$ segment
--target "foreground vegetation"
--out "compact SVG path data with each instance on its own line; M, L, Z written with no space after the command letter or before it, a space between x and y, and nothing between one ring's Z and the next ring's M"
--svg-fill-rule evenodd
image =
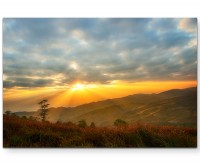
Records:
M28 119L22 118L15 116L3 115L3 146L6 147L197 147L197 128L189 128L166 126L156 126L141 124L129 125L110 127L101 127L89 126L84 128L76 125L72 123L61 123L59 122L55 124L47 122L41 122Z

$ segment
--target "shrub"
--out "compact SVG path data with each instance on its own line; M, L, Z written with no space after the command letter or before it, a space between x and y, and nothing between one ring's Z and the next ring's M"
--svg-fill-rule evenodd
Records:
M93 122L92 121L90 127L95 128L95 123Z
M11 113L11 111L6 111L5 113L6 115L10 115Z
M81 120L78 122L78 126L82 128L88 127L87 126L87 124L85 120Z
M123 126L127 125L127 122L121 119L116 119L114 123L114 126Z
M22 116L23 119L27 119L27 117L26 116Z

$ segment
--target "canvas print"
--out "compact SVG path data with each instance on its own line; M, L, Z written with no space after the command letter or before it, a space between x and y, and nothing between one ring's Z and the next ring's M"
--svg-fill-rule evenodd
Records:
M3 148L97 148L149 148L153 147L188 148L197 147L197 18L192 18L3 18L3 113Z

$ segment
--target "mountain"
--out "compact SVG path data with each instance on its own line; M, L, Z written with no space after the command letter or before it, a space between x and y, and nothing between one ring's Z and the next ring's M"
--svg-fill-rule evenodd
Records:
M97 125L103 126L112 125L115 120L119 118L125 120L129 123L142 122L163 125L177 125L196 126L197 122L197 87L191 87L193 88L181 89L175 89L167 91L157 94L136 94L128 96L122 98L110 99L86 104L75 107L68 108L62 107L54 108L50 108L48 115L48 120L52 122L60 121L65 122L71 121L76 123L80 120L85 119L89 125L92 121ZM23 115L30 116L29 112L23 112ZM30 114L34 116L40 114L37 112Z
M191 87L193 88L179 89L174 89L163 92L158 95L164 95L168 96L175 97L183 95L186 95L197 92L197 88L195 87Z
M29 112L24 111L20 112L14 112L14 114L20 117L27 116L25 117L36 116L37 114L37 112Z

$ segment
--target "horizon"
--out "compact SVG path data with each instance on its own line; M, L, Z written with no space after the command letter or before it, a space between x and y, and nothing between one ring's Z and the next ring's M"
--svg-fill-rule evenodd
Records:
M56 18L3 18L3 111L21 111L25 110L30 111L38 107L37 103L42 99L47 98L53 107L65 106L72 107L92 102L109 99L124 97L132 94L141 93L149 94L178 88L182 89L197 86L197 18L154 18L150 19L138 18L79 18L64 18L60 19Z
M87 105L87 104L100 102L103 101L101 102L112 99L117 99L124 98L130 96L141 94L145 94L146 95L151 94L149 95L154 94L158 94L172 90L183 90L193 88L197 88L197 86L191 86L193 87L181 88L175 88L167 90L161 91L157 93L136 93L128 95L127 95L120 97L108 98L100 100L90 101L92 102L83 103L78 105L72 106L67 106L51 107L50 105L49 109L53 108L57 109L55 108L75 108L83 105ZM21 111L11 111L11 113L20 112L37 112L38 110L27 111L23 110ZM2 110L5 112L8 110L4 109ZM47 98L42 98L45 99Z

